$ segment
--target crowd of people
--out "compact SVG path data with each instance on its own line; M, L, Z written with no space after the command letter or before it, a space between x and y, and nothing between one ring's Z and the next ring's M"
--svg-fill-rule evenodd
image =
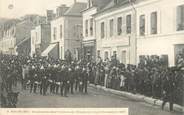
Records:
M184 80L184 70L182 70L182 67L168 67L167 61L166 61L158 56L144 56L140 58L140 62L137 66L129 64L125 65L117 60L115 55L111 57L111 60L107 59L104 62L99 56L95 62L83 60L76 61L56 60L50 58L40 57L33 57L35 58L28 57L5 55L0 54L2 82L1 85L6 84L6 90L11 91L13 86L16 86L17 82L21 82L23 90L29 90L30 93L40 93L40 95L57 94L67 97L68 93L74 94L77 90L82 93L87 93L87 87L89 82L97 85L101 85L105 87L129 92L142 94L151 97L164 100L163 107L168 100L170 103L170 110L173 110L173 103L183 105L183 101L184 87L183 88Z
M62 60L55 60L50 58L40 57L33 57L35 58L27 57L15 56L5 55L1 55L1 73L4 84L7 88L6 89L7 91L12 92L12 87L17 86L17 83L21 83L22 89L25 90L29 90L30 93L38 93L38 90L40 94L46 96L47 92L51 94L59 94L63 96L67 97L67 93L70 91L73 95L75 89L75 91L77 91L87 93L87 87L88 79L87 70L86 66L85 66L81 64L83 63L71 61L73 62L69 62Z
M125 66L124 64L118 63L120 62L113 57L112 57L111 61L104 62L100 61L99 66L97 63L97 72L96 76L98 80L94 80L95 84L99 84L109 88L135 93L143 94L144 95L158 99L160 99L164 100L164 102L162 108L168 100L171 103L170 110L173 110L173 103L176 103L180 105L183 105L184 88L184 66L168 67L167 58L154 55L152 56L146 56L140 57L140 61L138 65L138 66L128 64L130 65Z

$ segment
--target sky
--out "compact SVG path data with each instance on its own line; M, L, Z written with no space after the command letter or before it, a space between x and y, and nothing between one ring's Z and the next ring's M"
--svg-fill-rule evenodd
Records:
M68 6L72 5L74 2L74 0L0 0L0 17L7 18L18 18L26 14L35 14L46 15L46 11L47 9L51 9L53 10L58 6L60 6L62 4L66 4ZM15 8L11 9L8 8L9 4L13 4ZM79 2L87 2L87 0L76 0Z

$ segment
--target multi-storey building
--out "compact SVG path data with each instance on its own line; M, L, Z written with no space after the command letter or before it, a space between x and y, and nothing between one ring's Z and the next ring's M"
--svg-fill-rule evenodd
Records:
M35 26L34 25L31 21L27 20L24 20L16 24L12 25L6 30L4 30L3 37L3 38L0 42L0 47L2 52L4 53L16 55L16 54L25 55L29 55L30 49L30 35L31 37L30 33L31 29ZM24 44L26 45L23 45Z
M87 56L88 61L89 60L96 57L96 45L95 28L95 23L93 15L95 14L109 3L112 0L88 0L87 4L87 8L82 12L83 20L83 41L82 41L84 51L83 49L83 51L85 56Z
M104 59L109 58L113 55L117 55L117 57L122 63L129 64L138 64L141 57L145 57L158 56L165 61L168 62L169 66L173 66L177 62L177 58L183 56L184 59L184 34L183 32L184 28L183 24L184 18L183 19L184 11L184 2L181 0L172 1L172 0L128 0L113 0L105 7L99 11L94 15L96 25L95 29L96 33L97 49L97 55L99 55Z
M49 46L51 38L50 39L51 35L51 31L50 24L41 24L37 26L32 30L31 31L31 56L33 56L35 54L39 56L40 56L43 51Z
M82 27L81 29L82 21L82 16L81 11L85 9L86 7L86 3L79 2L75 2L73 5L65 10L63 10L63 13L56 13L59 14L55 19L51 21L51 42L49 47L44 51L44 55L55 57L62 59L64 59L65 55L65 52L69 50L72 54L74 58L78 58L79 51L80 47L80 37L81 39L80 33L82 33Z
M174 66L177 60L176 61L178 55L182 53L184 57L184 1L182 0L174 0L176 1L170 0L147 0L143 2L136 5L135 6L137 13L136 22L137 20L137 59L138 61L141 56L146 56L157 55L164 58L168 61L169 66Z
M134 11L128 0L113 0L102 9L94 15L95 20L96 24L95 30L96 30L97 51L97 56L100 56L103 60L110 59L111 59L111 56L116 56L116 57L121 63L128 64L134 64L136 63L135 54L136 50L135 46L136 42L135 33L135 25L134 21L135 15Z
M23 18L22 16L20 20L16 19L10 20L5 23L4 24L2 29L3 31L3 36L1 40L0 41L0 48L1 52L9 54L18 55L16 54L27 56L30 54L31 48L31 32L30 32L35 26L40 24L41 23L46 23L46 18L42 16L36 15L25 15Z

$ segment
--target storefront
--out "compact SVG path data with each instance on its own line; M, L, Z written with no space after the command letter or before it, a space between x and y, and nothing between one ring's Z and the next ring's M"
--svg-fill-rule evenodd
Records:
M84 54L83 52L85 58L88 60L91 60L95 58L96 56L96 41L92 40L93 41L83 41L83 50Z

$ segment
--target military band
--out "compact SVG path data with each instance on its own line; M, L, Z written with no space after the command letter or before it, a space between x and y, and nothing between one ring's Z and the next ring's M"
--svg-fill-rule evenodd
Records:
M125 65L119 62L116 58L112 58L112 61L107 61L103 62L99 56L99 58L95 64L95 62L81 61L72 61L70 62L62 60L55 60L44 58L39 58L22 57L5 55L1 55L1 72L1 77L2 81L1 86L6 83L6 90L11 91L13 86L16 86L18 81L22 84L22 90L29 90L29 92L44 96L49 95L59 95L64 97L68 97L68 94L74 94L78 92L88 94L88 84L92 83L96 85L100 85L117 90L127 91L127 92L143 94L143 95L163 100L162 109L164 109L165 102L170 102L170 110L173 111L173 103L177 103L182 104L181 98L183 94L184 73L183 66L177 67L169 67L165 65L158 61L153 60L154 62L149 60L145 61L141 61L138 66L127 64L129 65Z

